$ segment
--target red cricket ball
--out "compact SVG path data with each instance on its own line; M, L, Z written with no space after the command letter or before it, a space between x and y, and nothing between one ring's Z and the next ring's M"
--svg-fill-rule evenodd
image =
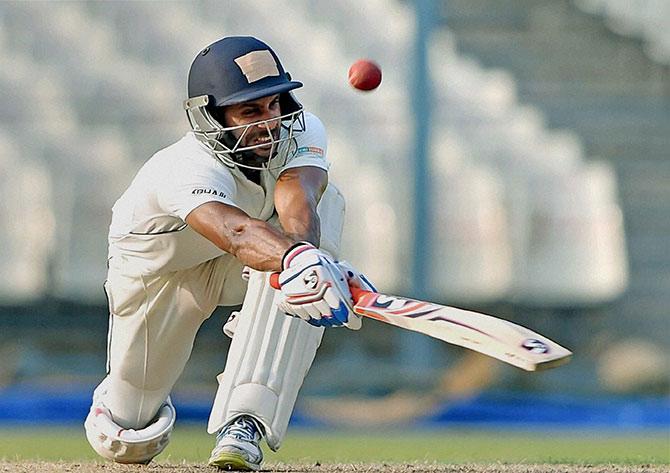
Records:
M379 66L373 61L366 59L359 59L350 66L348 74L349 83L355 88L362 91L370 91L377 88L380 84L382 79L382 72Z

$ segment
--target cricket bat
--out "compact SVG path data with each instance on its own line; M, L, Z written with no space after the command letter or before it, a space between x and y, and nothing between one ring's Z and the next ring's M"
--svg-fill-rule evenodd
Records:
M538 371L556 367L569 362L572 352L553 341L523 326L489 315L448 306L362 290L355 287L350 287L354 303L353 309L356 314L405 329L421 333L452 344L476 351L528 371ZM279 290L278 273L274 273L270 279L271 286Z
M556 367L569 362L572 352L549 339L520 325L485 314L437 304L367 291L352 287L351 291L355 303L354 312L359 315L427 335L446 342L476 351L528 371L538 371Z

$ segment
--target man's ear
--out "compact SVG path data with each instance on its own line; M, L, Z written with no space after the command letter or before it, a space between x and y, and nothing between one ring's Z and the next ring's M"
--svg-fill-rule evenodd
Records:
M225 128L227 126L225 122L225 107L221 107L207 106L207 109L210 114L221 126Z

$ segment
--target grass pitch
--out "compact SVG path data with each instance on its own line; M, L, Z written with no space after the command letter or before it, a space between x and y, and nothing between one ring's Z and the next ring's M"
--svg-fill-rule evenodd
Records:
M269 471L390 471L475 472L504 471L509 473L551 471L582 472L609 471L616 472L659 471L670 472L670 432L636 435L595 432L476 430L445 430L406 432L397 431L343 432L329 432L293 429L289 431L285 443L278 453L266 452ZM0 429L0 472L33 471L116 471L116 465L94 463L101 461L87 444L82 427L51 429ZM213 445L213 437L206 434L204 426L177 426L170 444L151 468L142 467L142 473L157 471L174 473L185 471L214 471L204 466ZM124 471L131 471L133 467L119 466ZM559 465L572 465L569 469Z
M333 473L475 473L667 473L669 469L656 465L618 465L614 464L596 465L540 464L473 464L453 465L422 463L384 464L357 463L319 464L292 464L270 463L265 465L261 471L268 472ZM202 464L185 464L153 463L148 466L93 463L37 462L7 463L0 460L0 471L7 473L51 473L55 472L106 473L216 473L215 469Z

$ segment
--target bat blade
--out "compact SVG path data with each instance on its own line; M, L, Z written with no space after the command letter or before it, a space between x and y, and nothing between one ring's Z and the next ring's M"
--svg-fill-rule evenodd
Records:
M353 290L355 302L354 311L359 315L377 320L406 329L425 334L448 343L464 347L479 352L528 371L536 371L555 367L569 362L572 352L549 339L522 326L496 317L472 311L394 296L358 290Z

